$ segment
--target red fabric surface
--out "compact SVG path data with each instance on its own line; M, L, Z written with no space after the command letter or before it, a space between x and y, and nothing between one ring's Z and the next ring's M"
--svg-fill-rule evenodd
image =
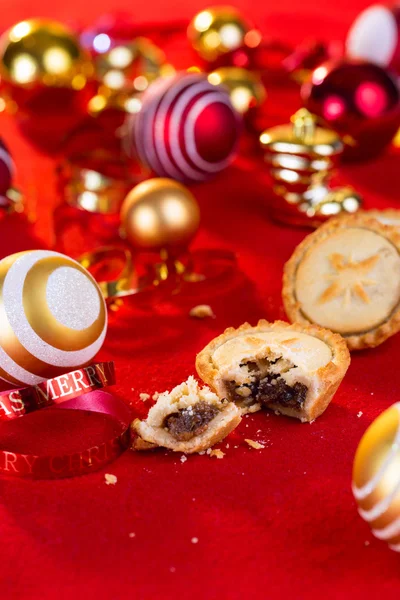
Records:
M105 470L119 478L116 486L105 486L104 471L69 480L35 482L0 478L1 565L0 570L0 597L5 599L146 598L241 599L246 598L399 598L400 557L374 538L358 515L350 488L353 456L363 431L380 412L398 399L399 335L378 348L354 355L348 375L325 414L311 425L263 412L244 419L235 433L220 446L226 453L224 460L194 455L182 464L179 456L163 451L139 454L128 451ZM242 277L234 282L204 286L155 303L140 297L127 299L119 312L111 314L108 338L98 358L115 361L119 380L115 391L140 414L146 413L138 393L162 391L177 384L194 371L194 355L212 338L228 326L284 317L280 295L282 267L305 232L274 225L268 217L269 184L262 161L247 154L213 182L192 187L202 208L202 227L192 247L234 249ZM23 249L49 246L53 239L53 210L58 201L55 192L54 158L40 154L17 134L14 124L3 118L1 132L13 152L28 201L30 224L16 215L0 223L0 256ZM287 42L298 42L308 36L343 38L354 16L368 3L363 0L338 0L333 3L281 1L278 5L241 1L236 4L254 18L263 30ZM340 168L340 180L353 184L365 197L367 206L397 206L399 154L392 150L374 162ZM43 15L87 24L102 11L110 9L109 0L94 3L2 0L2 26L28 16ZM158 0L132 5L125 0L118 7L132 10L140 21L189 18L204 2L177 0L172 4ZM299 103L296 87L283 90L270 85L268 111L271 124L285 122ZM211 303L217 319L194 322L186 314L197 303ZM183 65L191 61L184 40L171 48L171 58ZM59 428L60 446L72 435L93 435L83 427ZM244 437L265 442L266 448L257 452L245 445Z

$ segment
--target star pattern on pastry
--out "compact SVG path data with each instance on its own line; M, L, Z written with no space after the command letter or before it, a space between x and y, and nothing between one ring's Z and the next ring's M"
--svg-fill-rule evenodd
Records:
M321 295L319 299L319 303L323 304L343 295L343 304L345 308L351 303L352 295L356 296L361 299L364 303L369 303L370 299L364 286L373 286L378 283L367 276L379 260L379 255L374 255L360 261L354 261L351 257L347 258L343 255L339 253L333 253L329 258L330 263L336 272L325 276L331 283Z

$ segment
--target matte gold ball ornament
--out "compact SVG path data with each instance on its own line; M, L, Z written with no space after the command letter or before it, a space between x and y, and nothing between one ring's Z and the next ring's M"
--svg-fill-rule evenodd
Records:
M237 111L242 114L246 114L251 109L260 106L266 99L267 95L265 87L259 75L246 69L235 67L222 67L209 74L208 79L211 84L216 85L224 85L228 90L232 104Z
M85 86L88 78L92 77L94 72L89 56L81 47L75 34L62 24L55 21L42 19L29 19L18 23L1 35L0 42L0 74L4 85L31 88L36 86L63 87L79 90Z
M246 39L246 35L253 30L252 26L242 15L236 8L229 6L215 6L197 13L189 25L188 30L188 37L193 47L203 59L212 62L222 55L245 45Z
M360 516L370 525L373 534L379 539L387 542L392 550L400 552L400 401L382 413L369 427L361 440L356 453L353 468L353 493L358 504Z
M129 242L136 248L144 250L174 249L185 248L193 238L198 228L200 220L200 212L199 207L192 193L183 185L174 180L166 178L153 178L140 183L131 190L124 201L121 211L122 230Z
M91 361L102 345L107 331L107 317L104 299L94 278L77 262L62 254L45 250L34 250L11 255L0 261L0 378L13 385L35 385L46 379L63 374L73 369L77 369Z

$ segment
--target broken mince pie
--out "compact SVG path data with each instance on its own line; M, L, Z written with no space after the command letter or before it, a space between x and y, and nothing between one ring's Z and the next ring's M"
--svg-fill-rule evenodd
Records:
M304 324L314 323L341 334L351 350L377 346L400 329L400 232L393 227L385 226L367 213L338 218L329 221L304 239L285 266L283 284L283 300L288 317L292 321Z
M196 366L199 376L216 391L219 396L234 401L243 413L254 412L265 406L286 415L298 418L303 421L312 421L324 411L334 395L346 372L350 362L350 356L344 340L338 335L316 326L304 326L277 321L273 323L261 320L256 327L245 324L237 329L227 329L223 334L211 341L197 357Z
M172 391L160 394L155 405L150 410L146 420L141 421L137 419L132 423L132 428L137 435L134 441L133 447L138 450L148 449L160 446L176 451L187 453L193 453L206 450L227 436L241 421L240 411L235 404L225 399L221 400L207 386L201 387L192 375L187 381L175 387Z

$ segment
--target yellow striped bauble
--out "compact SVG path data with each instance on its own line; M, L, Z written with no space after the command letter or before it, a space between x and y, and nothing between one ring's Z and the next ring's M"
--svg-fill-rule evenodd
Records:
M79 368L93 359L103 343L107 328L107 315L104 299L96 282L86 269L69 257L55 252L43 250L34 250L11 255L0 261L0 378L15 386L34 385L46 379L60 375L72 369Z
M360 442L355 457L353 469L353 493L358 504L360 516L371 526L374 535L379 539L386 541L391 549L400 552L400 401L382 413L369 427Z

